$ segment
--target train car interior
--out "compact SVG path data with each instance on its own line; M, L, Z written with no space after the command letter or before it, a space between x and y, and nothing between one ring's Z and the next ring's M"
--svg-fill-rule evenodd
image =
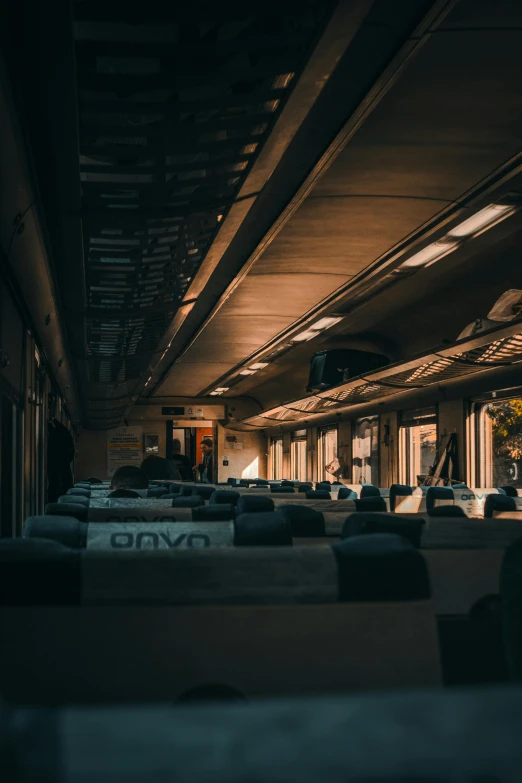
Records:
M0 778L8 783L254 783L514 783L522 779L522 1L511 0L266 0L257 8L251 3L168 0L4 0L0 8Z

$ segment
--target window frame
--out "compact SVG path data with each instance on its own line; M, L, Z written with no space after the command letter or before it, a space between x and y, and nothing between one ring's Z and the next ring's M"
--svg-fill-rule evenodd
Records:
M307 481L307 430L299 430L291 433L290 464L291 479L304 482ZM299 475L299 462L303 468L303 475Z
M398 437L399 445L398 461L399 463L399 483L409 486L417 486L417 479L416 475L413 482L410 481L411 475L410 460L411 458L409 444L407 440L407 431L425 424L435 424L435 433L436 455L438 450L439 440L439 425L438 406L428 408L408 410L400 412Z
M470 402L470 428L473 439L473 452L471 456L472 461L470 472L475 481L475 487L495 487L495 481L493 475L494 468L492 460L493 454L493 446L492 441L489 448L491 464L487 467L487 458L484 458L484 410L487 405L505 402L516 399L522 399L522 387L517 387L506 390L494 390L486 395L474 398ZM507 483L518 482L519 476ZM520 480L522 485L522 476Z
M325 446L327 433L332 432L336 432L336 442L334 459L338 457L339 439L338 424L328 425L318 428L318 481L330 481L333 477L332 475L326 472L325 467L329 462L330 460L327 461L325 457Z
M361 417L353 421L352 430L352 481L354 484L365 483L371 483L375 486L379 486L380 476L380 450L379 446L380 442L380 416L377 414L373 414ZM376 422L377 426L377 447L376 458L377 462L376 469L376 476L375 481L365 482L356 480L355 475L355 471L360 467L355 465L355 459L358 458L355 453L356 440L358 439L356 434L357 426L365 421ZM370 438L370 460L371 458L372 432ZM373 479L371 465L369 465L370 473L370 479ZM360 469L363 473L363 468L361 465Z
M282 436L271 436L270 441L270 476L271 480L281 480L283 475L283 437ZM277 469L279 465L281 475L277 476L278 471Z

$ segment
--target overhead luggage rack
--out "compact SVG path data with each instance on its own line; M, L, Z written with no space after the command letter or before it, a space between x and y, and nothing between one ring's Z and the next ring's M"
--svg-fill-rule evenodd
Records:
M480 334L409 361L398 363L353 379L316 395L288 402L239 422L234 426L264 428L276 422L298 421L337 410L342 411L353 405L389 396L406 390L423 388L482 371L487 368L509 366L522 360L522 323L518 320L486 333Z

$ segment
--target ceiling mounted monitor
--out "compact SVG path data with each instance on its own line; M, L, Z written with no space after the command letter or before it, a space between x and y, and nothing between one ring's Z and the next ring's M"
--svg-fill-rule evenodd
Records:
M348 349L338 349L315 353L310 360L310 372L308 384L306 388L307 392L319 391L334 386L358 376L386 366L390 363L389 357L377 353Z

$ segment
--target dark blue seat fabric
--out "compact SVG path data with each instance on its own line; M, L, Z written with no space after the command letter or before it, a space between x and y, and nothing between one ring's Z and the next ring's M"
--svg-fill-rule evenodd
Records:
M140 499L141 497L139 493L133 490L124 488L122 488L111 491L107 497L109 499L125 498L130 499Z
M399 516L395 514L364 512L358 512L349 515L344 523L341 535L341 539L362 535L384 533L391 533L405 537L416 549L420 547L422 531L425 524L424 519L410 515Z
M176 508L194 508L205 505L205 501L202 497L198 495L192 496L193 495L187 496L183 495L175 498L173 500L172 506Z
M324 489L319 490L308 490L305 495L307 499L326 500L330 500L331 498L330 492Z
M264 513L247 513L237 516L235 523L234 545L239 546L293 546L292 532L289 524L282 515L277 512L266 512Z
M330 492L331 488L331 483L327 481L323 481L321 482L317 482L315 488L318 491L325 490L329 492Z
M45 515L58 516L64 516L73 517L83 522L87 522L88 512L88 507L79 503L74 503L72 502L68 504L64 503L50 503L45 506Z
M29 538L50 539L70 548L81 548L86 546L87 534L87 524L73 517L66 517L58 515L29 516L25 521L23 527L23 538Z
M66 605L79 604L81 596L81 571L80 550L75 550L65 546L57 541L38 538L16 538L0 540L0 606L37 606L51 604Z
M440 506L434 507L427 513L431 517L467 517L467 515L463 509L459 506L451 506Z
M201 522L220 521L226 521L233 520L236 516L236 509L234 505L230 504L216 504L214 505L206 505L193 508L192 513L192 520Z
M184 488L182 484L176 483L171 483L169 486L169 490L170 494L182 494L182 492Z
M167 488L162 486L160 487L153 487L149 486L147 493L147 498L162 498L168 492Z
M517 490L515 487L511 486L504 486L499 488L503 493L510 497L517 497L518 495Z
M521 538L509 546L505 553L501 569L500 580L500 594L501 598L505 647L508 666L511 679L522 682L522 535Z
M370 497L355 499L356 512L387 512L387 507L384 498L380 497Z
M312 508L300 504L292 505L290 504L279 507L278 511L290 525L293 537L318 537L325 536L325 523L323 514Z
M339 596L341 601L371 601L380 602L417 600L428 599L431 594L427 565L422 555L412 544L397 535L384 533L372 535L365 535L348 538L331 546L338 563L339 585Z
M209 505L224 504L230 504L236 506L238 500L240 496L240 493L234 490L216 490L212 495L209 500Z
M372 484L362 484L360 494L360 498L373 497L380 497L379 489Z
M398 497L411 496L413 492L413 488L408 485L396 484L392 484L390 488L390 510L394 511L396 504L396 498Z
M200 484L192 488L192 495L197 495L205 499L205 500L209 500L212 496L216 490L216 486L204 484Z
M426 508L429 513L434 507L434 500L447 500L449 501L454 499L453 491L451 487L429 487L426 493Z
M238 485L239 481L239 479L235 478L228 478L226 483L228 484L226 485L234 486Z
M91 490L82 488L73 487L73 488L68 489L66 493L68 495L77 495L86 497L90 497L91 493Z
M308 483L303 483L298 486L298 492L306 492L312 489L313 489L313 485L314 484L306 482Z
M517 509L516 503L514 498L506 495L496 495L492 494L487 496L484 503L484 518L493 518L494 512L515 512Z
M353 500L357 499L357 495L355 491L347 487L344 486L339 489L338 494L338 500L349 499L353 499Z
M81 496L73 496L63 495L58 498L57 503L62 504L66 504L68 505L72 503L86 506L90 506L90 498Z
M290 494L295 493L295 489L293 486L287 485L276 486L272 485L271 488L271 493L278 494Z
M237 502L237 514L251 513L270 512L274 511L274 502L270 497L261 495L241 495Z

